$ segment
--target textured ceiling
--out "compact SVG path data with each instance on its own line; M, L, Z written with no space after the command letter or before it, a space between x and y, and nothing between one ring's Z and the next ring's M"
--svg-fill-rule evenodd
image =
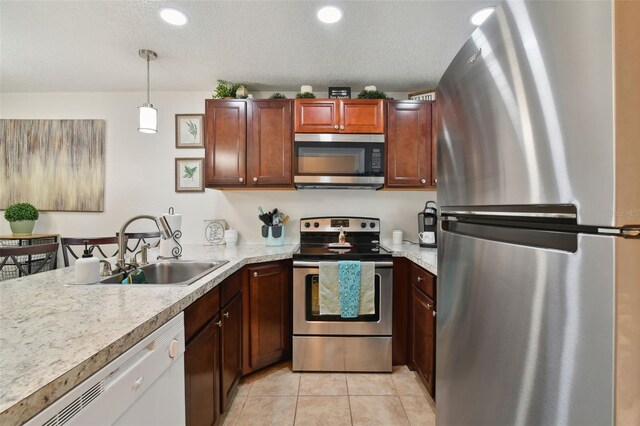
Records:
M472 12L494 1L239 1L15 1L0 0L0 88L1 92L88 91L139 91L145 88L145 63L136 53L140 47L158 52L159 60L151 64L151 90L212 90L217 79L247 82L253 90L297 90L301 84L310 84L319 90L331 85L353 86L356 91L368 83L390 92L411 91L435 86L450 61L475 28L466 21ZM158 11L161 6L175 6L188 14L191 23L182 27L170 26L159 19ZM344 10L343 20L333 25L322 24L315 17L316 9L325 4L336 4Z

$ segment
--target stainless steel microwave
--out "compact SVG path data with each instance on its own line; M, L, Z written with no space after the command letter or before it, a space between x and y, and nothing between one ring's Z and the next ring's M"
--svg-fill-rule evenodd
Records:
M384 184L384 134L314 134L296 133L294 141L294 181L296 188L303 189L381 189Z

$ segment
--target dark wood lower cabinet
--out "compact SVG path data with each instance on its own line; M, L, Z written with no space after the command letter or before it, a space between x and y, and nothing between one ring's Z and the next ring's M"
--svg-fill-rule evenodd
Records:
M411 366L418 374L423 381L429 392L434 398L435 394L435 318L435 302L425 294L415 285L412 294L412 304L411 309L412 313L411 336Z
M228 304L221 309L221 318L222 322L221 333L221 407L223 412L227 410L231 398L242 375L242 298L241 294L237 294Z
M392 332L392 361L393 365L409 365L410 335L410 317L411 291L412 286L409 282L409 268L410 262L405 258L394 258L393 263L393 309Z
M185 377L186 421L189 426L210 426L216 424L227 409L242 374L242 317L241 272L238 272L204 295L185 310L185 328L187 336L185 355ZM221 299L223 305L220 309Z
M394 365L406 365L417 373L427 388L431 396L435 398L435 380L436 310L436 277L430 273L407 259L397 258L394 263L393 322L393 343L392 352Z
M246 374L290 357L291 349L291 262L286 261L247 266L246 283L244 292L245 305L248 309L245 314L244 335L244 358L243 373Z
M186 416L186 424L194 426L210 426L215 424L220 416L220 328L218 324L219 319L215 317L198 333L187 343L185 353Z

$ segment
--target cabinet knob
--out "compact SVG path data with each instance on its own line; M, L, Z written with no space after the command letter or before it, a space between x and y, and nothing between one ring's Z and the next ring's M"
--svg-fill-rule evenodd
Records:
M427 309L431 310L432 309L432 305L431 304L427 304Z
M344 130L345 128L344 124L343 126L342 124L340 127L341 130Z
M417 278L418 283L419 281L420 283L423 279L423 277L419 276Z
M433 317L436 317L436 311L435 310L433 311L432 312Z
M257 176L256 178L255 176L253 179L253 182L257 182L258 180Z
M258 277L258 272L254 272L253 275L254 277Z
M338 127L340 126L336 125L333 127L337 130L340 128Z
M222 321L220 321L222 320L218 321L214 324L217 324L220 329L222 326Z
M224 314L223 312L223 316L226 318L229 318L229 312L225 312Z
M424 184L426 183L426 179L421 179L421 183Z
M434 181L434 183L438 184L437 183L437 177Z
M244 180L241 176L239 179L239 183L240 181L241 183L245 181Z

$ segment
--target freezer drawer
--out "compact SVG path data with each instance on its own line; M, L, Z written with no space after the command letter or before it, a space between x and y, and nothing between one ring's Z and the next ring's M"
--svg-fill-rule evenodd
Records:
M605 425L613 423L614 335L614 238L592 235L577 235L577 248L574 252L533 247L494 241L442 231L438 258L436 387L438 396L437 425Z

